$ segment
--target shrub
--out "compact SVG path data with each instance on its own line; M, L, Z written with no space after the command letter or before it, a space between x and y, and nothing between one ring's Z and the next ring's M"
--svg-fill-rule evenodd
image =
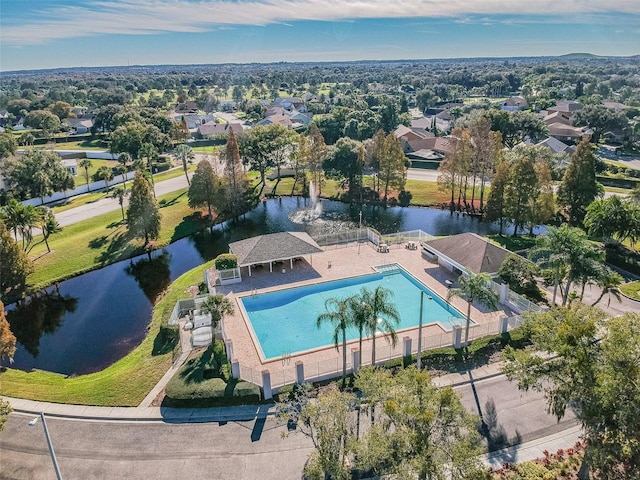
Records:
M217 341L197 357L189 359L172 378L166 386L163 406L173 407L194 408L258 403L261 399L260 388L253 384L236 379L230 378L230 366L224 351L224 345L221 341Z
M220 254L215 260L215 268L218 270L225 270L237 267L238 263L237 260L237 256L233 254Z

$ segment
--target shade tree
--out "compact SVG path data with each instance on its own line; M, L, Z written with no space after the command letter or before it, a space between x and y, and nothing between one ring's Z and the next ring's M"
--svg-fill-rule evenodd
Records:
M518 350L507 347L504 353L506 363L503 369L509 379L517 382L519 389L543 392L547 402L547 410L561 420L570 407L580 423L587 442L587 448L578 477L587 480L591 470L597 472L597 479L640 478L640 424L637 420L637 400L640 395L640 314L630 313L607 319L603 311L576 303L569 308L556 308L545 312L529 315L524 326L533 344L534 349Z

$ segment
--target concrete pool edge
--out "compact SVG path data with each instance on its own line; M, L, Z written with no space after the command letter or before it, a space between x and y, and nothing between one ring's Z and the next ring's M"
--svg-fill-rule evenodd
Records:
M252 341L253 347L258 356L262 368L274 363L285 361L289 362L293 359L319 352L333 350L339 351L333 343L295 352L285 352L281 356L266 357L263 350L262 345L255 331L244 304L243 299L258 295L267 295L288 290L300 289L312 286L369 276L391 274L390 271L380 267L393 267L398 270L420 289L439 299L440 303L447 305L446 310L453 309L457 315L450 315L466 322L466 315L413 274L399 262L371 267L372 272L315 281L307 281L295 286L277 286L266 288L265 291L259 292L255 290L234 294L235 300L239 307L240 315ZM430 327L438 327L442 334L451 333L453 326L448 330L440 321L434 321L423 325L423 328ZM415 325L396 330L397 336L418 330L420 325ZM347 347L359 344L359 337L346 342ZM387 333L381 332L376 334L376 338L387 337ZM371 336L363 336L363 342L370 341ZM476 324L472 320L470 324Z

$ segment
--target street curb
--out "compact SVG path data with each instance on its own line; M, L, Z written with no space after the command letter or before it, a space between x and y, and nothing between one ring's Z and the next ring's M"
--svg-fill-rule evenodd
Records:
M236 421L249 421L258 418L265 418L276 415L273 410L275 403L259 405L255 406L256 411L251 413L233 412L234 407L214 407L227 410L216 413L204 414L200 416L197 412L204 412L207 408L192 408L180 409L174 408L170 409L181 413L164 415L139 417L134 415L142 407L96 407L100 408L123 408L130 409L131 416L113 416L101 414L91 415L76 415L72 413L54 412L44 406L58 406L68 406L68 404L58 404L47 402L39 402L43 405L43 409L19 407L13 407L14 412L24 414L38 414L43 410L47 417L71 420L101 421L108 422L151 422L174 423L206 423ZM469 384L473 382L494 378L503 375L500 371L481 376L450 383L438 383L437 388L449 386L453 388ZM22 399L2 397L12 403ZM445 376L433 378L434 383ZM260 407L267 407L266 412L260 411ZM468 371L459 374L468 376ZM86 408L90 406L80 405L78 407Z

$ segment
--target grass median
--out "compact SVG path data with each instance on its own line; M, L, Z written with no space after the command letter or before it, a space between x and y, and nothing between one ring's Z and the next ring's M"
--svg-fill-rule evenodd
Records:
M0 370L0 394L12 397L59 403L104 406L137 406L160 379L171 365L173 349L177 340L176 330L167 326L167 322L178 299L189 296L184 290L193 285L198 285L202 280L202 271L212 265L213 261L188 271L173 282L154 308L148 334L140 345L129 354L109 367L97 373L68 378L62 375L41 371L27 372L11 369Z
M61 232L51 236L49 240L51 252L47 252L46 247L40 236L35 238L36 246L28 253L34 260L35 271L28 279L31 289L37 289L84 272L90 271L145 252L142 240L130 238L122 218L121 209L64 227ZM156 244L162 246L201 230L207 226L199 212L194 212L187 204L187 189L182 189L159 197L162 216L161 232Z

